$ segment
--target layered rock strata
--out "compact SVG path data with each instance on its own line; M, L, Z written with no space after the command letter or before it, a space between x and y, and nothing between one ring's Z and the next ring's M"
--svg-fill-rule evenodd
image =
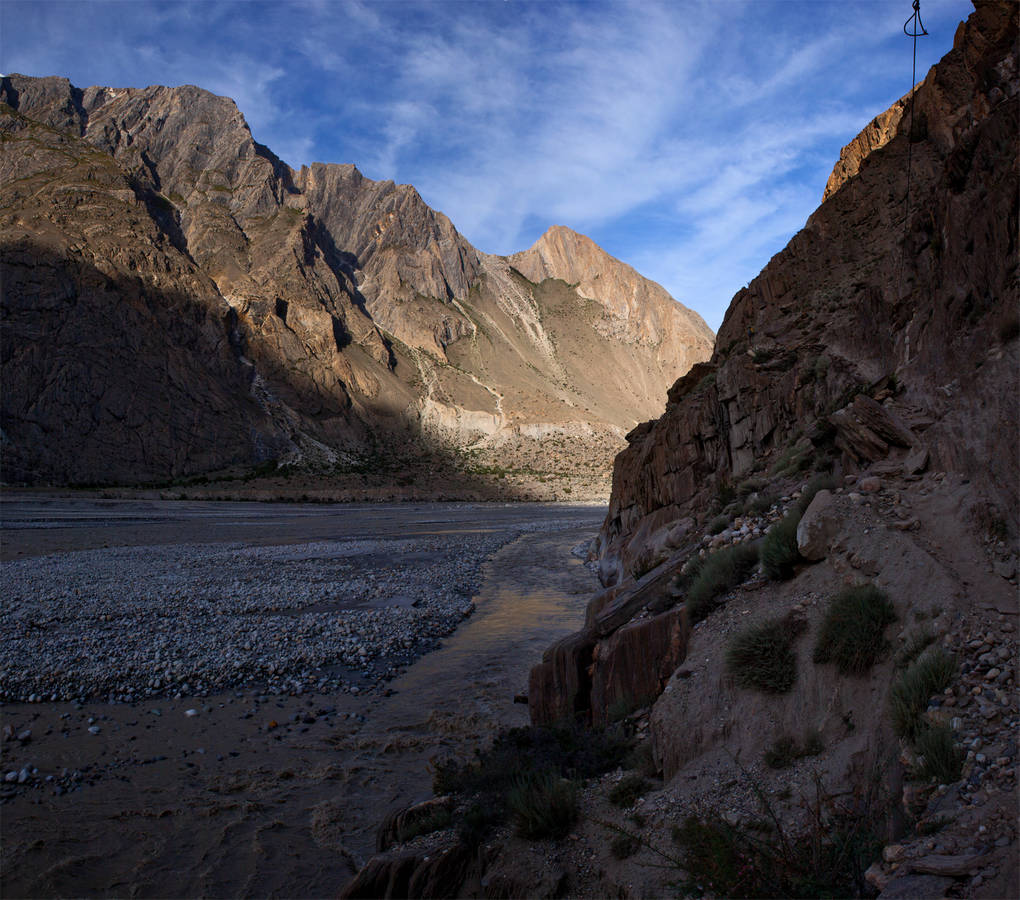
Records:
M553 434L585 444L577 465L603 458L605 445L616 447L637 416L657 413L665 385L711 350L711 331L658 287L568 229L554 229L514 262L477 252L444 215L429 208L412 186L367 180L353 165L312 165L295 172L254 139L234 102L196 88L78 89L64 79L11 76L2 80L3 190L0 230L4 248L4 478L19 481L133 481L171 477L269 460L298 461L341 467L378 445L477 449L528 468L530 449ZM591 363L598 358L618 374L607 380Z

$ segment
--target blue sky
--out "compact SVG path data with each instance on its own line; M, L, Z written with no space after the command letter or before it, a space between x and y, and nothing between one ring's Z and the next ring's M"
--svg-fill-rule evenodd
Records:
M505 255L530 246L552 223L573 227L652 278L717 328L732 295L753 278L814 211L840 148L910 87L911 42L900 29L912 12L910 0L713 0L709 2L523 2L516 0L401 2L214 0L195 2L0 0L0 72L64 76L80 87L191 83L235 99L257 138L294 167L314 161L355 163L367 177L413 184L430 205L443 211L477 248ZM930 35L918 41L918 80L951 47L956 26L973 8L963 0L924 0L921 13Z

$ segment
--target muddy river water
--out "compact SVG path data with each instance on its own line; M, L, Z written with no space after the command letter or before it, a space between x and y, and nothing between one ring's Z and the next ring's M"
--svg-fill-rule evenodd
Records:
M2 720L15 735L4 742L2 772L33 770L30 780L2 784L2 894L6 896L334 896L374 849L376 828L386 812L431 795L431 764L449 755L468 755L501 727L527 723L527 708L512 700L526 685L528 671L551 641L578 628L595 579L570 550L594 535L605 512L601 508L542 505L421 504L327 507L293 505L157 503L113 504L85 501L17 501L3 503L2 557L6 561L99 548L241 541L261 547L356 537L381 541L424 533L448 535L452 547L467 534L506 532L508 541L483 564L474 611L440 646L378 689L362 693L270 694L247 688L200 697L167 697L130 703L6 703Z

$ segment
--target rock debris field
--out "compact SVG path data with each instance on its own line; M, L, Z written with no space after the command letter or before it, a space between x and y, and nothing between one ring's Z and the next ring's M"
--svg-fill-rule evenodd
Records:
M241 544L188 544L84 550L4 563L0 617L0 699L8 702L101 699L126 702L157 696L197 696L242 686L257 686L269 692L364 691L389 678L434 646L473 610L472 597L480 584L482 563L499 548L524 533L562 528L564 523L547 519L492 533L418 536L407 539L325 541L279 546L249 546Z

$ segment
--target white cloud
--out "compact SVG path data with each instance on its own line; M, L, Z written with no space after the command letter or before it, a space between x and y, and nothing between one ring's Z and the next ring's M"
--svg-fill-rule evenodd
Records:
M307 0L284 2L21 3L0 2L0 69L65 75L79 84L193 83L236 100L257 138L294 166L314 160L355 163L370 177L411 183L482 250L507 253L528 246L550 223L564 224L589 233L610 252L617 252L717 325L727 301L803 223L817 203L838 148L909 86L909 43L900 30L906 11L879 0L848 0L844 3L728 1L482 3ZM968 14L965 0L925 0L925 20L934 35L918 48L934 59L949 49L956 18Z

